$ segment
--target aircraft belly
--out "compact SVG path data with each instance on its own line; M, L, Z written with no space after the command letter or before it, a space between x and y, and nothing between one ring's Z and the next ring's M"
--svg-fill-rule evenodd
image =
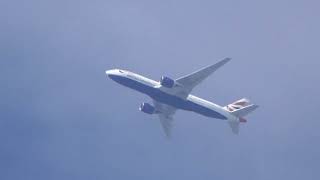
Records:
M155 88L154 92L151 96L153 99L162 103L172 106L176 108L185 110L190 111L192 111L205 116L220 119L228 119L225 116L211 109L199 104L194 102L187 99L183 99L179 97L165 93Z
M187 99L183 99L177 96L166 93L162 91L158 88L155 88L149 85L133 80L129 78L116 76L110 76L114 81L118 82L118 83L128 87L145 94L149 96L153 99L160 102L174 107L178 109L181 109L198 113L205 116L220 119L228 119L225 116L217 112L198 103L191 101Z

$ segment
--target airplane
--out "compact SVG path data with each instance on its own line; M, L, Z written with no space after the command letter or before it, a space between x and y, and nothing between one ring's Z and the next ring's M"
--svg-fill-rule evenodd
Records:
M220 106L211 102L190 94L193 89L210 75L222 66L231 60L231 58L225 58L220 61L212 65L203 68L185 76L175 79L170 78L166 76L162 76L159 82L126 70L117 69L107 70L106 73L109 78L122 85L130 88L147 95L152 99L153 103L142 103L139 108L139 110L147 114L158 114L162 126L166 136L169 138L171 135L173 116L178 109L190 111L212 118L226 120L231 128L234 134L239 134L239 127L240 123L248 122L244 117L256 109L258 105L250 103L249 99L244 98L225 106Z

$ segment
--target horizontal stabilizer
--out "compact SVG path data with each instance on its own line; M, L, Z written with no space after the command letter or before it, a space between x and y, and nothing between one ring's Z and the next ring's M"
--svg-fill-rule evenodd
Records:
M233 133L235 134L239 134L239 127L240 123L236 121L229 121L229 125L231 128Z
M247 115L259 107L258 105L252 104L253 105L249 105L240 109L233 111L230 113L233 114L235 116L239 117L243 117Z

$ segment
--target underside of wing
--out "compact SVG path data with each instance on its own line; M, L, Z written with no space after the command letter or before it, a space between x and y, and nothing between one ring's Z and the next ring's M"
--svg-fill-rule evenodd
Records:
M159 116L161 125L167 137L170 138L171 134L172 125L173 119L173 115L175 114L176 110L177 109L173 107L156 101L154 101L154 103L155 109Z
M176 82L180 84L185 88L188 93L190 93L193 88L199 84L205 79L213 73L222 66L231 60L231 58L225 58L217 63L206 67L199 70L195 72L177 79L176 78Z
M169 116L165 114L161 113L159 115L161 125L165 133L167 138L170 138L171 136L172 124L173 120L172 116Z

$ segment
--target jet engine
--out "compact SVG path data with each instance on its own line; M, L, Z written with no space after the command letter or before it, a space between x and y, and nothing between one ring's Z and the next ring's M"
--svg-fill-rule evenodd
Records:
M168 88L172 88L175 84L175 81L172 79L168 77L164 76L162 76L160 82L161 85Z
M155 108L151 105L148 103L142 103L139 108L139 110L145 113L149 114L153 114L155 112Z

